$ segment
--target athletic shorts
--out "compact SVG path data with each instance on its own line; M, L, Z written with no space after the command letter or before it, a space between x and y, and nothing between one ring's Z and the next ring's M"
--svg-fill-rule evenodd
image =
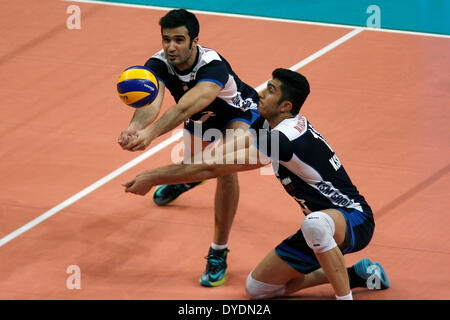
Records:
M208 108L203 111L196 114L184 122L184 127L191 135L200 136L203 140L211 142L215 140L214 136L210 138L206 137L205 132L210 129L215 129L222 132L227 128L229 124L235 121L241 121L251 125L259 116L257 109L251 109L244 111L230 106L230 107L215 108L210 110Z
M352 209L337 208L344 216L347 224L345 240L339 247L342 253L345 254L360 251L368 245L372 237L375 226L372 213L367 213ZM313 250L308 245L300 228L296 233L292 235L280 243L275 249L276 254L284 261L299 272L303 274L307 274L321 268Z

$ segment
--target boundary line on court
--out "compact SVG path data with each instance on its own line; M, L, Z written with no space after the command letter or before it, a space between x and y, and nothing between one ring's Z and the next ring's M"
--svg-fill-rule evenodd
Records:
M124 172L133 167L154 154L160 151L174 142L182 138L182 131L179 131L159 144L140 155L101 179L92 184L81 191L32 220L26 224L0 239L0 247L11 241L19 236L29 230L71 205L89 194L115 178ZM353 28L355 29L331 43L289 68L291 70L295 71L306 65L340 45L363 31L363 28ZM255 88L259 93L265 86L267 81Z
M19 228L1 239L0 240L0 247L37 225L74 203L86 196L92 192L131 168L178 140L182 137L182 132L180 131L170 137L124 165L102 178L66 200Z
M228 17L241 18L257 20L262 20L279 22L301 24L313 25L329 27L345 28L349 29L362 28L363 30L381 32L415 35L430 37L446 38L450 38L450 35L435 33L428 33L424 32L389 29L365 27L354 25L339 24L301 20L288 19L284 18L275 18L252 15L226 13L189 9L192 12L198 14L212 15ZM61 0L67 2L73 2L104 5L111 6L135 8L151 10L156 10L169 11L167 10L177 9L173 7L166 7L147 5L132 4L116 2L108 2L92 0Z

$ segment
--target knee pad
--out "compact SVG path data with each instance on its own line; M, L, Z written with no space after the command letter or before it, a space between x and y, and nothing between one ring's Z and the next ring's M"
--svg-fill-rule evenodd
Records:
M337 245L333 237L335 232L335 227L334 222L331 217L324 213L319 211L310 214L306 216L302 224L301 229L304 237L309 247L316 253L322 253L330 250L337 246Z
M267 299L282 295L284 294L285 290L285 285L278 285L266 283L253 279L250 272L247 278L246 287L246 291L250 299Z

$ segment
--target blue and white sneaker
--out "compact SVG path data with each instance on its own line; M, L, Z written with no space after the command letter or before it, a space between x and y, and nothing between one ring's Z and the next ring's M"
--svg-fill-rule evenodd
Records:
M183 193L205 182L205 181L189 183L181 184L165 185L161 185L156 188L153 194L153 201L159 206L164 206L175 200L177 198Z
M353 267L356 274L361 278L365 280L365 284L364 286L370 289L382 290L390 287L390 283L388 279L387 275L380 263L377 262L373 263L369 258L364 258L356 263ZM372 275L376 276L371 278L374 280L375 284L371 283L367 283L367 281Z
M207 259L207 264L205 273L201 277L199 281L201 285L209 287L214 287L222 285L225 283L226 276L228 272L227 267L226 258L229 251L228 249L219 250L215 250L210 247L208 254L205 258Z

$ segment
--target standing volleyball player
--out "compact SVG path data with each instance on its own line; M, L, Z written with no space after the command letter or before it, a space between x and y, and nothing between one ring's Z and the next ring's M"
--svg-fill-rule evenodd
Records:
M246 130L257 117L258 94L255 90L240 80L226 60L216 51L198 45L199 24L195 15L183 9L177 9L168 12L160 21L163 49L151 57L144 65L153 71L159 79L159 92L154 102L136 110L128 128L121 133L118 141L122 148L130 151L143 150L157 137L175 128L184 121L185 161L187 152L193 155L196 150L194 139L201 139L207 129L217 129L223 132L225 129ZM205 286L218 286L224 283L227 270L226 256L229 251L227 242L237 207L239 194L237 173L231 173L217 178L217 185L215 197L215 224L214 239L208 253L206 270L199 282ZM156 204L162 206L174 200L182 193L200 184L201 180L191 183L158 186L152 198ZM154 122L159 113L166 86L177 103L159 118L159 120ZM212 140L200 142L201 149L205 148ZM193 136L198 133L201 137Z
M263 259L247 278L246 289L249 296L255 299L264 299L292 293L304 288L330 282L338 299L352 300L352 287L368 287L372 289L385 289L389 287L389 282L381 265L366 258L361 260L349 269L345 267L344 254L360 251L368 245L372 237L375 225L371 208L353 184L334 151L323 137L299 111L310 92L309 83L301 74L285 69L277 69L272 73L273 78L261 93L258 110L261 115L252 125L250 132L254 133L257 139L246 148L247 152L233 151L224 155L220 162L213 163L173 165L141 173L133 180L124 184L126 191L142 195L146 193L156 184L164 182L185 182L214 177L233 172L255 169L265 164L261 159L264 153L272 158L275 173L285 189L298 203L306 216L299 230L283 241ZM237 159L234 164L227 164L226 159ZM235 150L225 146L224 150ZM240 139L248 138L244 134ZM256 148L260 149L263 154L259 153Z

